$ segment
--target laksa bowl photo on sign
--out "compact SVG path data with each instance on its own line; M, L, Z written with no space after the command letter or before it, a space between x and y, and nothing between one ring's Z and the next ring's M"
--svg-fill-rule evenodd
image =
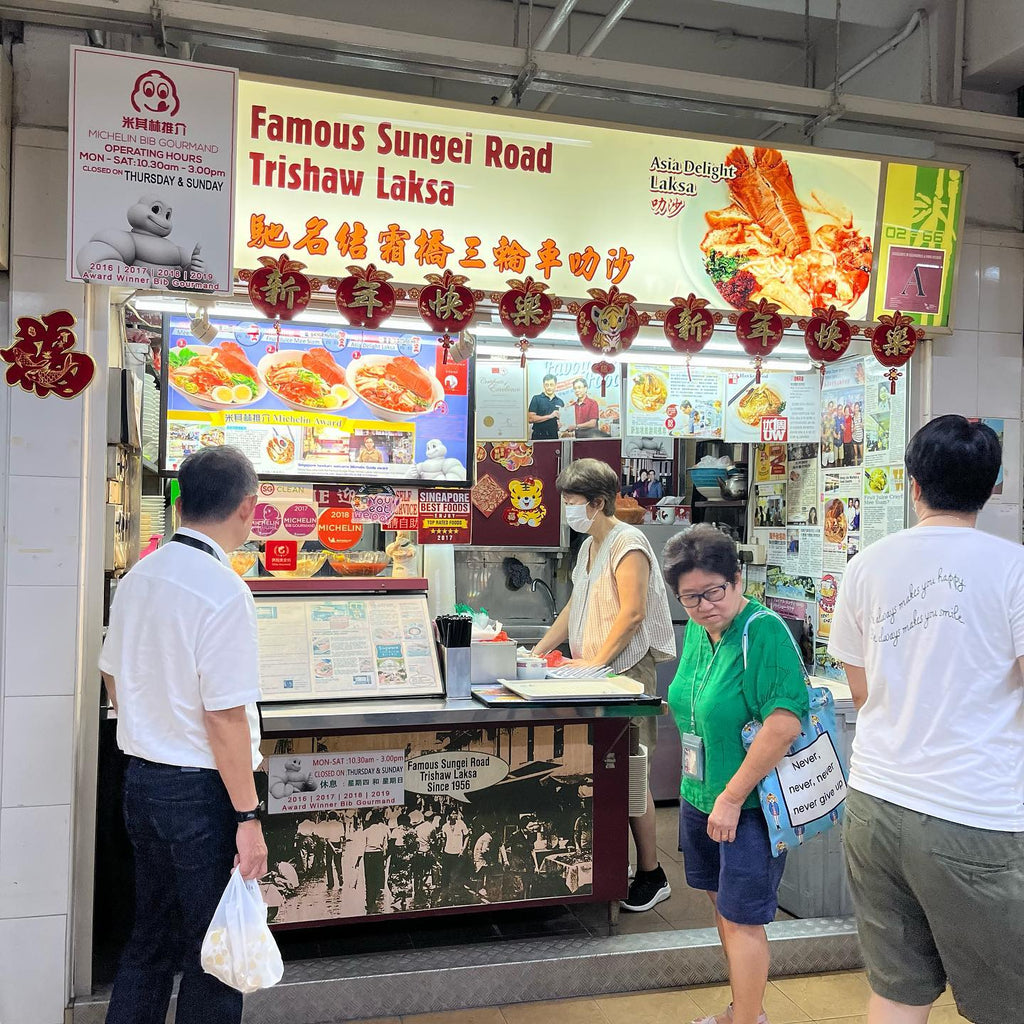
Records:
M710 284L727 304L737 309L762 299L778 304L782 314L808 316L815 307L834 305L859 319L867 313L867 295L874 253L879 165L853 159L739 146L730 151L724 160L734 177L702 186L697 196L688 203L680 227L679 243L681 260L690 280Z

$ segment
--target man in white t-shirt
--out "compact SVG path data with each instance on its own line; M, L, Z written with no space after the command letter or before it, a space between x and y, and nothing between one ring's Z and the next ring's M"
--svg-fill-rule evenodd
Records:
M858 710L844 838L858 926L873 995L868 1024L925 1024L932 1005L949 981L961 1015L978 1024L1006 1024L1024 1019L1024 974L1020 962L1024 936L1024 548L976 530L976 517L992 492L1002 462L999 441L989 426L947 415L928 423L912 438L905 457L918 526L874 543L850 563L839 593L829 644L829 654L843 662Z
M460 863L466 850L470 832L463 818L455 811L451 811L442 829L444 844L441 862L441 888L447 890L456 882L460 880Z
M106 1024L144 1024L165 1019L175 971L183 970L177 1001L176 1024L239 1024L243 995L204 972L199 959L203 938L235 864L247 881L267 872L267 856L253 771L261 762L256 701L260 698L255 607L247 587L231 568L227 555L248 540L259 483L249 459L232 447L205 448L186 458L179 469L181 527L168 543L138 563L118 585L99 667L118 718L117 740L127 759L123 811L135 858L135 925L116 976Z

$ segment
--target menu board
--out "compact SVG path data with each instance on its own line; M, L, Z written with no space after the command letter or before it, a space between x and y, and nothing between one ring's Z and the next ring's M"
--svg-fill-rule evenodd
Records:
M282 701L436 695L443 692L426 595L374 595L315 597L256 594L262 701Z
M163 370L168 391L162 450L164 469L175 471L187 454L203 447L230 444L247 453L262 478L412 484L432 480L455 486L469 484L473 438L469 364L446 362L437 338L390 331L345 330L318 325L283 323L278 334L272 323L214 319L204 343L197 340L186 317L166 317Z
M730 372L727 377L726 390L725 440L738 443L785 442L815 442L819 440L818 423L820 383L817 373L797 374L782 372L762 372L760 384L753 372L738 373Z
M723 372L704 368L680 366L631 364L627 368L625 401L626 433L631 436L713 438L722 438L725 385Z

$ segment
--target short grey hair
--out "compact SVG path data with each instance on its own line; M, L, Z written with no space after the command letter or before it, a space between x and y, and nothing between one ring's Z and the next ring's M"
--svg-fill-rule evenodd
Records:
M220 523L232 516L246 498L257 494L259 485L257 475L249 458L238 449L230 446L202 448L186 457L179 468L178 477L180 487L182 520L187 523Z
M615 504L620 484L619 476L609 464L593 458L585 458L571 462L559 475L556 480L556 487L562 495L570 494L584 497L588 503L602 503L604 513L609 516L615 516Z

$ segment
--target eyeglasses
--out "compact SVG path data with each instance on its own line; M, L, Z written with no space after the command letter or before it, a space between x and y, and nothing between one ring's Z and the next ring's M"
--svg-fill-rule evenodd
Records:
M712 604L716 604L722 601L725 597L728 588L728 584L723 584L709 589L701 593L677 595L679 601L684 608L697 608L703 599Z

